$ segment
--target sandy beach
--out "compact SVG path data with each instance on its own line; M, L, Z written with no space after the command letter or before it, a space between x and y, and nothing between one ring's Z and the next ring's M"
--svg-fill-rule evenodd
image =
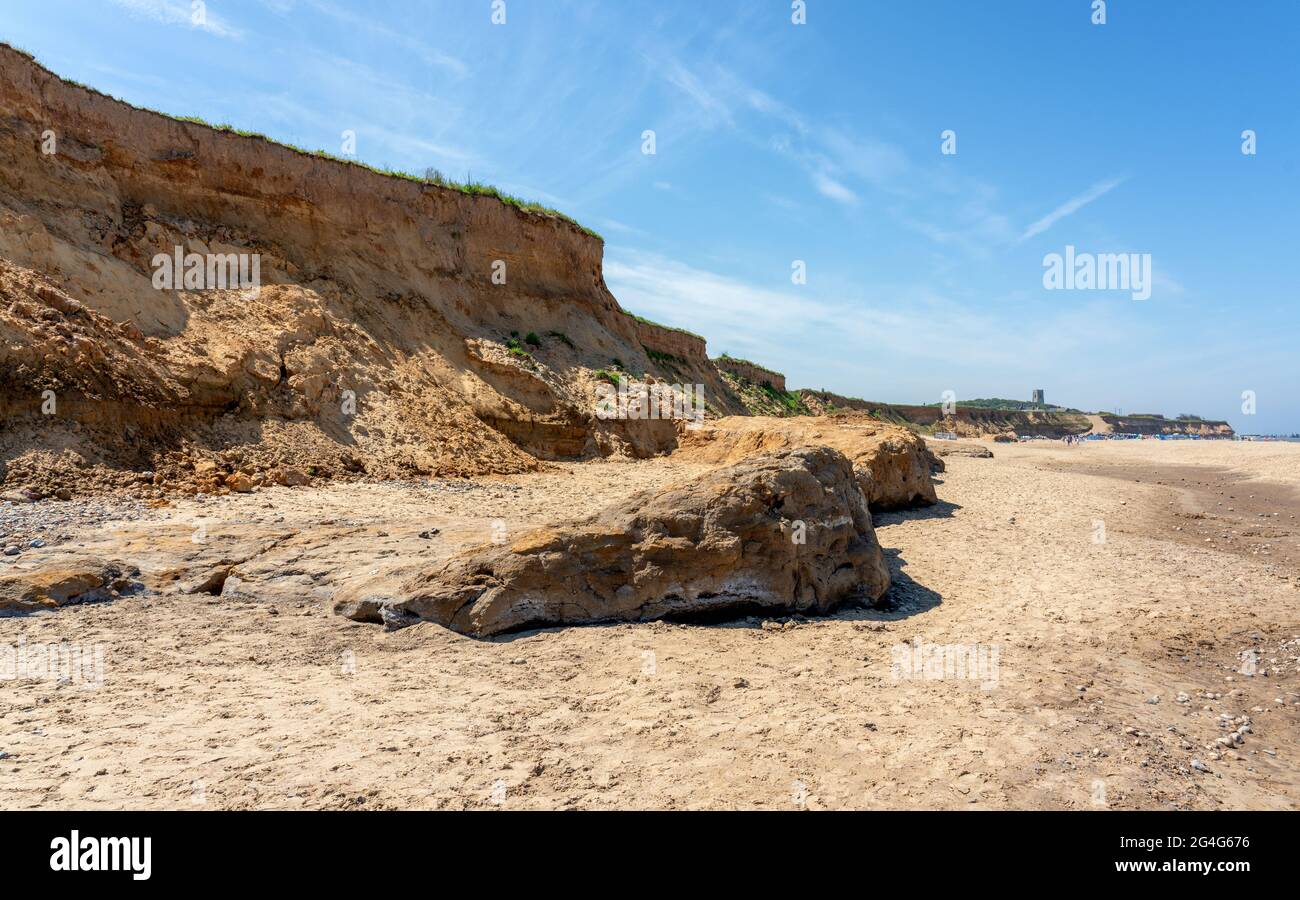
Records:
M69 642L102 649L102 681L21 678L0 685L0 808L886 809L1294 809L1300 797L1300 444L1138 441L995 445L993 460L948 456L936 506L875 516L894 582L883 609L844 609L831 617L566 627L474 640L427 622L394 633L334 615L328 599L362 554L374 575L419 565L509 531L594 509L633 490L690 476L700 467L677 459L566 464L553 471L466 482L346 484L123 508L127 518L74 525L66 546L139 561L216 553L269 576L256 591L227 584L217 594L152 591L4 621L5 642L30 646Z

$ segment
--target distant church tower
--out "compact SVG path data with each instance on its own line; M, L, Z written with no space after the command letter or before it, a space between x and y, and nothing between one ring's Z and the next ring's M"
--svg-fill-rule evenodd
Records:
M1045 394L1043 389L1034 389L1032 395L1032 403L1041 406L1045 406Z

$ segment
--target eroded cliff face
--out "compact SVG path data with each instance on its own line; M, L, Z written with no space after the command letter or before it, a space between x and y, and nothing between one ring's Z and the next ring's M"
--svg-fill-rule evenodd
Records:
M1235 433L1230 425L1225 421L1169 419L1155 416L1117 416L1105 414L1099 416L1113 432L1147 435L1188 435L1212 438L1232 438Z
M593 372L618 359L634 374L674 376L646 353L634 319L623 312L602 281L602 241L560 217L523 211L497 200L397 177L138 109L60 79L17 51L0 44L0 380L4 395L0 465L11 482L75 465L81 478L134 479L147 469L161 487L186 480L200 458L216 459L219 474L291 463L316 474L471 474L525 471L545 460L621 452L644 456L676 446L672 422L597 420ZM259 291L231 286L157 289L155 259L177 253L207 258L229 254L258 261Z
M632 318L638 340L654 367L654 374L674 384L701 385L710 414L723 415L746 414L746 406L728 384L708 356L706 341L700 336L640 319Z
M806 404L816 412L824 414L840 410L863 412L889 422L933 428L937 431L949 431L964 437L1033 436L1056 438L1087 433L1093 427L1090 419L1082 414L1059 411L1024 411L959 407L947 414L939 406L920 406L881 403L845 397L828 392L805 390L799 391Z
M1028 436L1060 438L1072 435L1113 432L1149 435L1190 435L1204 437L1231 438L1235 431L1224 421L1167 419L1159 416L1116 416L1108 414L1088 414L1063 410L1031 410L989 409L961 406L946 414L941 407L889 404L846 397L829 392L804 389L798 392L811 412L817 415L831 414L838 410L864 413L888 422L932 428L936 431L949 431L964 437L1021 437Z
M785 375L747 361L724 356L713 360L714 364L720 369L737 377L758 385L768 384L774 389L781 392L786 392Z

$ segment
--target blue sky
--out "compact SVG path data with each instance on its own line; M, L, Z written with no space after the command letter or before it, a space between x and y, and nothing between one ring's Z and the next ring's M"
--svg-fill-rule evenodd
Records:
M1092 25L1091 0L807 0L807 25L792 25L790 0L505 0L506 25L492 25L492 0L208 0L204 25L193 25L190 0L0 0L0 38L28 49L53 70L140 105L246 128L303 146L340 151L343 130L356 131L358 158L374 164L485 181L561 209L606 236L606 280L626 309L706 335L712 352L748 357L787 373L789 384L896 402L938 402L942 396L1024 398L1041 386L1050 401L1082 408L1224 417L1245 432L1300 431L1300 303L1295 272L1300 236L1300 5L1289 0L1243 3L1110 1L1105 25ZM1150 253L1154 274L1151 298L1136 301L1128 291L1046 291L1043 259L1069 245L1088 253ZM1258 414L1242 415L1242 391L1256 394ZM940 153L944 130L956 132L956 155ZM1257 133L1257 154L1240 152L1247 128ZM795 260L806 263L807 284L791 283ZM645 130L656 132L656 154L641 152Z

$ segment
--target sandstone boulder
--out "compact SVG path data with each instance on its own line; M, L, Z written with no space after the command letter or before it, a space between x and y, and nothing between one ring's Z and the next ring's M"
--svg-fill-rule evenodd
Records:
M272 481L280 485L290 487L303 486L311 483L311 477L306 473L294 467L286 466L274 470L271 474Z
M14 573L0 578L0 616L15 615L54 609L72 604L110 601L141 586L132 578L138 571L117 563L91 558L66 560L54 566Z
M542 625L734 615L746 612L826 613L842 603L877 601L889 587L889 576L853 466L843 454L826 447L808 447L753 457L657 493L642 493L583 521L529 532L508 545L468 551L435 570L417 575L387 596L363 587L336 595L336 612L357 620L402 626L423 618L477 638Z
M226 477L224 483L231 491L239 493L247 493L252 491L254 487L253 479L247 474L240 472L236 472Z
M851 461L860 486L872 510L883 511L935 504L937 498L931 477L932 463L924 440L911 430L879 421L863 415L837 413L831 416L783 418L752 416L724 417L705 428L682 434L680 455L708 462L731 463L752 455L796 447L827 446L840 451Z

